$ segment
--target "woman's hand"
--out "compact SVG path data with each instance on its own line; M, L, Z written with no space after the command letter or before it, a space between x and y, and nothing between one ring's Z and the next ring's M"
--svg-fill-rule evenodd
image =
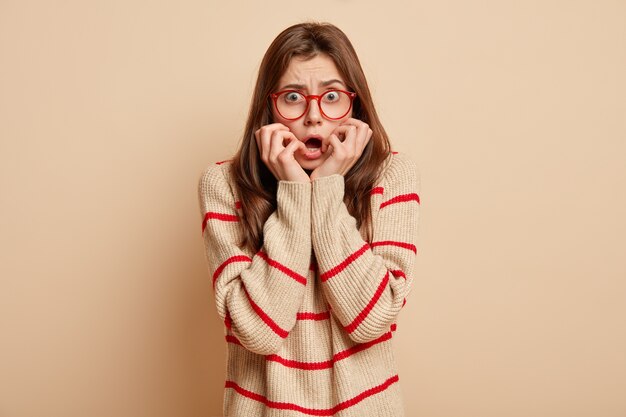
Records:
M373 132L365 122L354 118L349 118L331 133L329 146L332 150L332 154L318 167L311 173L310 180L335 174L345 175L358 160L371 137ZM345 139L341 142L338 136L343 136Z
M294 153L299 149L306 150L306 146L290 131L288 127L280 123L275 123L263 126L254 133L261 158L264 163L278 180L294 181L301 182L311 182L309 177L294 157Z

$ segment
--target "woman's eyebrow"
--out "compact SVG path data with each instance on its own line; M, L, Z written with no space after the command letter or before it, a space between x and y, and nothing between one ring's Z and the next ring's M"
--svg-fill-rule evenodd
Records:
M320 82L320 86L324 87L334 83L338 83L343 85L345 88L345 84L341 81L337 79L331 79L331 80Z
M345 84L341 81L337 79L330 79L332 80L323 81L318 84L323 87L330 85L334 83L338 83L344 86L345 89ZM303 84L299 84L291 83L293 84L288 84L282 87L281 90L283 90L288 88L303 89L307 87Z

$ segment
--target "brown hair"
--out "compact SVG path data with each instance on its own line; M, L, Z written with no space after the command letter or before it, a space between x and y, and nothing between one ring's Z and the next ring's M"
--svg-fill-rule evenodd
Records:
M370 192L378 177L382 165L391 151L388 137L376 113L366 79L355 50L344 32L330 23L304 22L289 27L280 33L270 45L261 63L241 144L233 158L232 173L238 189L243 215L241 219L244 230L242 246L256 253L263 245L263 224L276 208L277 180L261 160L253 133L262 126L272 123L272 109L268 95L275 89L280 78L287 68L292 58L296 56L303 59L310 59L323 52L331 57L347 84L349 90L357 93L353 106L352 117L367 123L373 132L360 158L345 176L345 186L344 201L350 214L357 220L357 228L366 227L368 239L371 240Z

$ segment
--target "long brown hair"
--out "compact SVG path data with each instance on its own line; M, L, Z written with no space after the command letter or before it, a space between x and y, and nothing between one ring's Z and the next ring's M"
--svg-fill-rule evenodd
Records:
M261 63L245 129L240 146L233 158L232 171L239 194L243 215L241 219L244 230L242 246L256 253L263 244L263 224L276 208L277 180L260 158L254 134L260 127L272 123L272 109L268 95L275 89L280 78L287 68L292 58L296 56L303 59L310 59L323 52L331 57L347 84L349 90L357 93L353 106L352 117L367 123L373 132L360 158L345 176L345 186L344 201L350 214L357 220L357 228L365 227L367 235L371 241L370 192L376 181L383 163L391 152L389 140L375 110L367 82L355 50L344 32L330 23L304 22L289 27L280 33L270 45Z

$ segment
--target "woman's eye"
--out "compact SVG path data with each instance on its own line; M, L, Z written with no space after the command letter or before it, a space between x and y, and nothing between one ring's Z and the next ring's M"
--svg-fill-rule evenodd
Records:
M293 93L287 93L285 97L286 101L291 102L295 102L299 100L300 99L300 95L297 93L291 92Z
M337 92L332 91L327 93L324 96L325 101L327 101L331 102L336 101L339 97Z

